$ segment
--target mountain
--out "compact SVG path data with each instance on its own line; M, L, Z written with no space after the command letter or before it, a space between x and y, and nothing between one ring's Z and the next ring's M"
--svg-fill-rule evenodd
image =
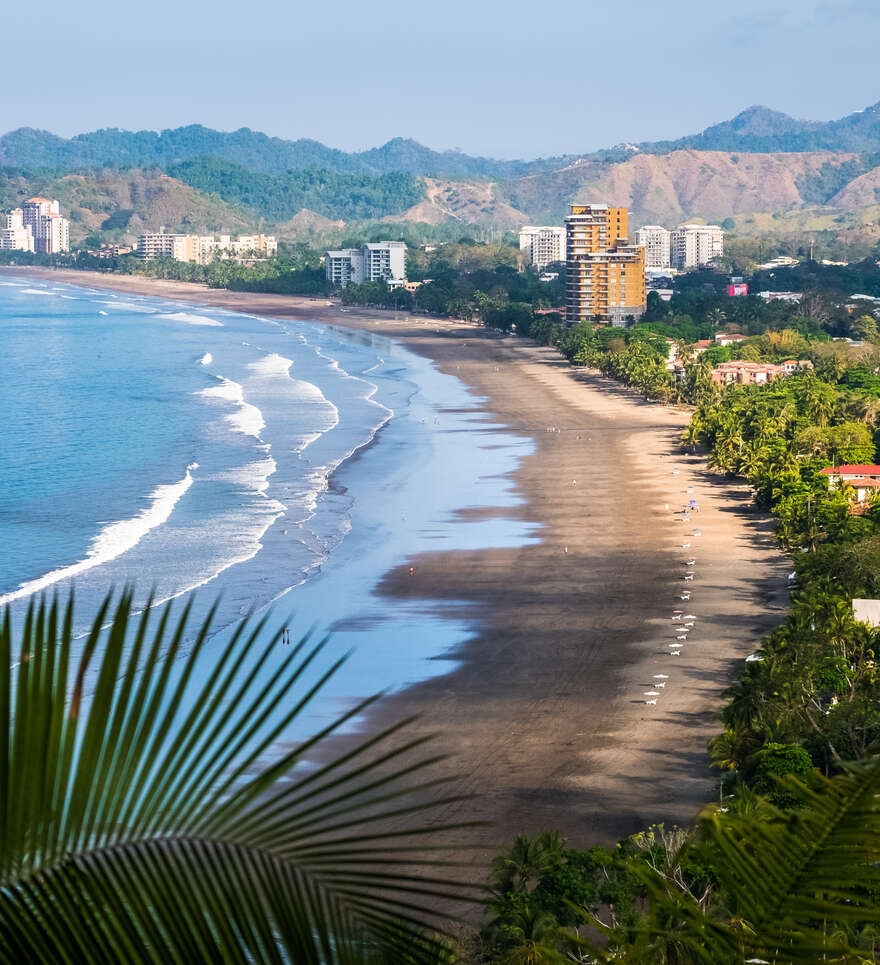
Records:
M434 151L410 139L396 138L379 147L350 154L307 139L289 141L246 129L226 133L195 125L157 132L108 129L65 138L25 127L0 137L0 210L14 206L30 193L57 196L71 216L74 241L96 232L129 239L143 228L234 231L270 226L282 239L319 238L322 233L344 236L346 226L385 223L384 234L396 223L424 224L472 233L470 227L510 230L527 223L560 223L571 201L603 200L630 208L631 226L654 222L672 226L685 220L732 221L737 232L768 235L810 230L872 238L880 231L880 103L832 122L803 121L758 105L692 136L672 141L622 145L595 153L530 161L504 161L470 156L457 151Z
M434 151L411 139L395 138L380 147L349 154L308 139L291 141L243 128L233 132L220 132L197 124L160 132L107 129L77 135L69 139L31 128L19 128L0 137L0 166L73 170L107 166L119 168L161 168L202 157L216 157L259 173L278 174L295 169L316 168L351 174L381 175L393 172L451 177L465 176L514 177L530 171L554 166L554 160L533 162L505 161L470 156L457 151Z
M880 152L880 102L836 121L822 122L800 120L762 106L753 106L727 121L710 126L700 133L675 140L639 144L638 148L648 153L663 154L682 149L713 150L762 153L831 151L836 152Z

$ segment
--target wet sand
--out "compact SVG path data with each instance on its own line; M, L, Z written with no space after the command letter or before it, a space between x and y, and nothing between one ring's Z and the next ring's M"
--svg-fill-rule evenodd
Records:
M438 767L451 777L451 791L476 795L470 801L446 806L437 821L484 820L488 825L476 834L482 855L475 868L517 833L559 828L575 847L611 843L656 821L688 825L701 805L715 796L718 775L709 770L705 743L718 731L717 712L739 661L756 648L761 635L781 620L787 602L785 557L774 544L769 520L752 509L746 488L708 472L703 457L683 453L678 438L690 415L685 409L648 404L610 380L569 366L555 351L461 323L367 311L344 311L329 300L228 292L177 283L67 271L14 269L14 273L279 317L294 317L375 331L400 340L467 384L484 402L487 417L534 439L536 447L512 477L525 502L514 512L541 526L541 542L517 549L436 552L403 561L380 582L382 594L442 601L464 601L477 632L461 649L459 669L387 698L375 715L384 722L417 713L416 731L437 734L437 746L450 756ZM671 616L676 607L697 617L679 656L670 656L670 643L678 643ZM692 497L700 507L686 522L679 510ZM678 598L685 587L693 592L687 604Z

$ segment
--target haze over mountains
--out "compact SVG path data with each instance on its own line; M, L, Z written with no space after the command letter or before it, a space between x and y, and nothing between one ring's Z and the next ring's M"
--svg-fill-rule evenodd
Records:
M14 203L20 191L51 192L80 213L74 216L74 235L97 231L127 233L158 224L209 230L257 223L274 225L282 237L297 237L355 221L453 222L505 229L530 221L559 222L570 200L601 199L630 207L635 222L676 223L689 218L732 219L739 231L857 230L870 235L880 216L880 103L832 122L802 121L764 107L753 107L698 134L669 141L623 145L582 155L519 162L475 157L456 151L436 151L402 137L365 151L349 153L306 139L290 141L245 129L226 133L195 125L160 132L103 130L65 138L25 127L0 136L0 204Z

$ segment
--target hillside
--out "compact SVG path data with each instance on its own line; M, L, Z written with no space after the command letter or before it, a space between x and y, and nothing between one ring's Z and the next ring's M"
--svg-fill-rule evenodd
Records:
M236 233L254 228L254 219L217 198L211 198L171 177L157 172L121 172L102 171L58 176L36 175L0 168L0 210L7 210L18 205L29 196L40 194L58 198L71 221L71 242L76 244L92 233L100 233L109 238L133 238L142 231L166 226L171 230Z
M598 200L629 207L632 228L649 222L672 226L690 219L724 222L739 234L790 237L819 232L868 249L876 243L880 184L880 154L837 151L748 152L684 148L662 153L630 151L624 156L588 156L568 159L514 176L431 177L403 172L355 173L312 167L272 172L252 170L233 161L201 156L159 167L122 170L106 167L69 172L0 167L0 210L9 209L34 193L57 196L70 216L73 243L98 233L102 238L131 240L142 230L159 228L205 232L271 229L283 240L308 239L317 244L324 235L344 240L348 224L361 236L383 221L382 238L400 222L434 227L417 230L458 232L517 230L524 223L561 223L569 202ZM737 127L740 134L762 138L783 126L797 134L800 122L789 125L784 116L756 110ZM409 162L417 166L415 146Z
M675 224L692 217L715 221L746 212L783 212L815 205L834 204L850 183L866 175L864 162L858 155L838 153L743 154L713 151L679 150L666 155L636 154L620 163L590 161L574 164L553 173L531 175L504 184L505 199L514 207L540 220L559 222L568 200L600 200L629 207L635 223Z

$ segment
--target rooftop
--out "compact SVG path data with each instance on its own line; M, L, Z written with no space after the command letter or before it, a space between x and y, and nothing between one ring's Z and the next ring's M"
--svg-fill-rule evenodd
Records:
M826 468L820 471L822 474L831 475L843 474L861 476L867 476L880 475L880 465L849 464Z

